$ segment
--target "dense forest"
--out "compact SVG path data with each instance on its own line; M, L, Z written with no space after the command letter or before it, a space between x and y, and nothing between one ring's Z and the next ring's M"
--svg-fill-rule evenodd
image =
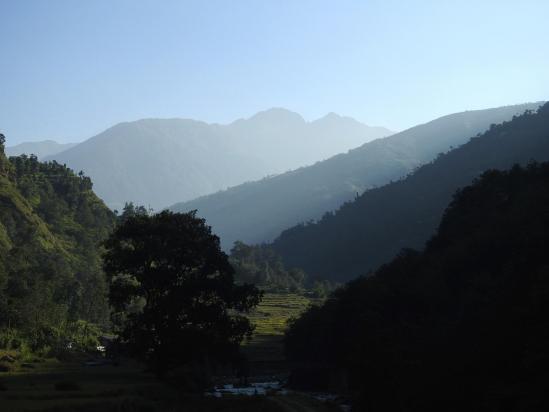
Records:
M325 279L316 279L309 276L302 270L298 268L289 268L285 266L280 255L276 253L272 247L266 244L256 245L249 245L237 240L231 250L229 260L235 271L235 281L241 284L253 284L263 291L281 294L288 293L297 293L317 298L325 298L329 293L341 285Z
M549 378L549 272L547 246L549 241L549 163L531 164L524 168L517 166L508 171L487 171L470 186L458 191L444 214L436 235L429 240L424 251L405 250L389 263L379 268L374 276L358 278L334 293L323 306L312 308L292 324L286 336L286 350L289 357L300 364L291 378L293 386L310 389L335 389L350 394L354 401L354 410L373 411L540 411L549 409L549 398L546 384ZM524 122L534 126L529 134L524 130L524 141L542 130L547 114L542 111L539 115L527 114L509 124L493 129L490 133L520 131Z
M290 267L300 267L312 277L319 277L342 282L367 273L393 258L404 247L421 248L426 240L433 234L452 195L456 190L469 184L484 171L490 169L506 169L517 163L524 165L533 159L540 161L549 161L549 103L535 111L529 111L499 125L493 125L483 134L473 138L461 147L440 155L436 160L420 168L405 178L382 187L368 191L354 201L346 204L334 213L326 213L320 221L298 225L283 232L272 244L275 251L282 256L284 264Z
M81 173L77 175L65 166L54 162L41 162L33 155L7 158L4 154L5 138L1 135L0 171L0 346L17 349L23 344L34 350L54 350L68 341L78 341L78 333L89 324L89 328L106 325L109 320L109 306L107 300L107 287L102 268L100 244L113 229L116 217L93 192L91 180Z
M236 242L230 253L230 263L235 269L235 277L238 282L254 284L266 291L279 292L300 292L305 288L306 282L306 274L302 271L298 269L289 269L285 268L280 257L272 249L265 245L247 245L241 242Z

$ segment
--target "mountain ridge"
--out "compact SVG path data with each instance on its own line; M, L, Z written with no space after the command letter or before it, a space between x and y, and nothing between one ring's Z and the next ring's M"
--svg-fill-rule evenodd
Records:
M121 209L126 201L131 201L158 209L182 200L188 200L251 180L278 173L316 161L389 133L388 129L367 126L353 119L340 117L335 122L335 126L326 129L313 122L306 122L299 114L283 109L269 109L247 119L240 119L225 125L190 119L144 119L116 124L97 135L61 153L47 157L46 160L55 160L77 170L82 170L93 179L96 192L112 207Z
M431 160L439 153L466 142L471 136L484 131L493 123L498 123L530 109L536 108L542 103L527 103L490 109L461 112L445 116L384 138L376 139L350 150L314 164L253 182L248 182L222 191L170 206L173 211L185 211L197 209L200 216L204 217L220 237L224 247L227 251L236 239L248 243L260 243L273 240L284 230L296 224L319 218L325 213L336 209L365 191L400 178L422 164Z
M7 156L18 156L24 154L29 155L34 154L40 159L63 152L79 144L77 143L60 143L51 139L45 139L47 140L35 141L26 141L13 146L6 147L5 150Z
M434 232L455 191L469 184L483 172L489 169L505 170L515 164L523 165L532 160L549 161L549 104L544 104L537 112L529 112L498 125L491 126L489 130L457 148L439 156L402 179L366 192L354 201L345 204L335 212L327 214L317 222L297 225L284 231L271 245L280 254L286 267L299 267L314 276L339 281L346 281L375 269L392 258L403 248L422 248L424 243Z

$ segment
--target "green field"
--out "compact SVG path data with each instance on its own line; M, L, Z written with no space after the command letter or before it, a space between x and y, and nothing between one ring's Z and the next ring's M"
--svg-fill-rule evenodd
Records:
M279 294L269 293L264 296L262 301L258 307L251 313L249 317L256 328L254 334L261 336L279 336L283 335L286 328L287 322L290 318L299 316L308 306L314 303L314 300L304 296L296 294Z
M269 376L270 378L283 379L287 376L290 367L285 360L283 350L283 336L290 318L299 316L305 309L316 302L316 300L296 294L284 294L266 293L260 305L248 316L256 328L251 340L243 344L243 351L251 361L251 376Z

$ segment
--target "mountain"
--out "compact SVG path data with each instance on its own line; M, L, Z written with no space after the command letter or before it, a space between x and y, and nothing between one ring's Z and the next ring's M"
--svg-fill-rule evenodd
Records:
M70 328L67 323L79 320L107 324L109 317L106 284L102 267L100 244L114 228L115 216L93 192L90 177L74 174L70 169L54 162L39 162L35 156L5 157L3 144L0 145L0 329L17 331L33 349L58 344L54 340Z
M488 131L456 149L438 156L436 160L423 166L405 178L382 187L368 191L354 201L346 204L334 213L327 214L318 222L298 225L283 232L273 243L274 250L281 255L286 266L302 268L310 275L338 281L345 281L366 273L392 258L403 248L421 248L426 240L433 234L454 192L460 188L468 185L484 171L490 169L506 169L517 163L524 165L533 159L539 161L549 161L549 104L544 104L537 113L529 112L500 125L492 125Z
M457 193L444 214L437 233L427 244L423 252L408 250L377 270L373 276L358 278L338 290L321 306L313 306L300 318L292 322L285 338L287 355L299 366L289 379L290 386L311 391L340 391L352 397L353 411L401 411L420 412L443 411L549 411L548 379L549 375L549 272L547 248L549 238L549 163L512 168L508 171L491 170ZM508 133L527 145L549 139L549 112L539 116L529 116L499 128L495 134Z
M61 143L51 140L43 140L45 141L25 142L10 147L6 147L5 152L7 156L18 156L22 154L32 155L31 154L36 155L39 159L58 154L77 145L77 143Z
M120 209L126 201L131 201L158 209L180 201L187 200L248 181L302 166L347 150L368 141L392 133L386 129L366 126L352 119L331 114L314 122L307 122L299 115L284 109L271 109L257 114L249 119L241 119L227 125L212 124L186 119L149 119L119 124L62 153L47 158L67 165L75 170L82 170L93 179L96 192L109 206Z
M228 250L236 239L248 243L259 243L273 240L283 230L299 223L320 218L324 213L333 210L367 190L400 178L419 166L433 159L439 153L464 143L471 137L488 129L491 124L511 119L513 115L538 107L540 102L485 110L463 112L446 116L385 138L374 140L344 154L340 154L316 164L255 182L247 183L214 194L171 206L172 211L185 211L197 209L200 216L204 217L220 237L224 248ZM321 130L334 129L338 118L329 114L314 125Z

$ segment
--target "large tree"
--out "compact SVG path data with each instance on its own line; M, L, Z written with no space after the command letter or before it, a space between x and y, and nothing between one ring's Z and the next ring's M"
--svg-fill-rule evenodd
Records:
M221 251L218 237L213 235L203 219L197 218L194 212L182 214L165 211L154 215L140 214L130 217L118 226L106 243L107 250L103 260L110 287L110 301L115 311L124 314L119 336L132 355L149 363L160 376L169 370L193 362L209 363L230 361L236 358L241 341L252 333L253 327L243 314L258 304L261 296L259 291L251 285L235 285L232 268L225 253Z

